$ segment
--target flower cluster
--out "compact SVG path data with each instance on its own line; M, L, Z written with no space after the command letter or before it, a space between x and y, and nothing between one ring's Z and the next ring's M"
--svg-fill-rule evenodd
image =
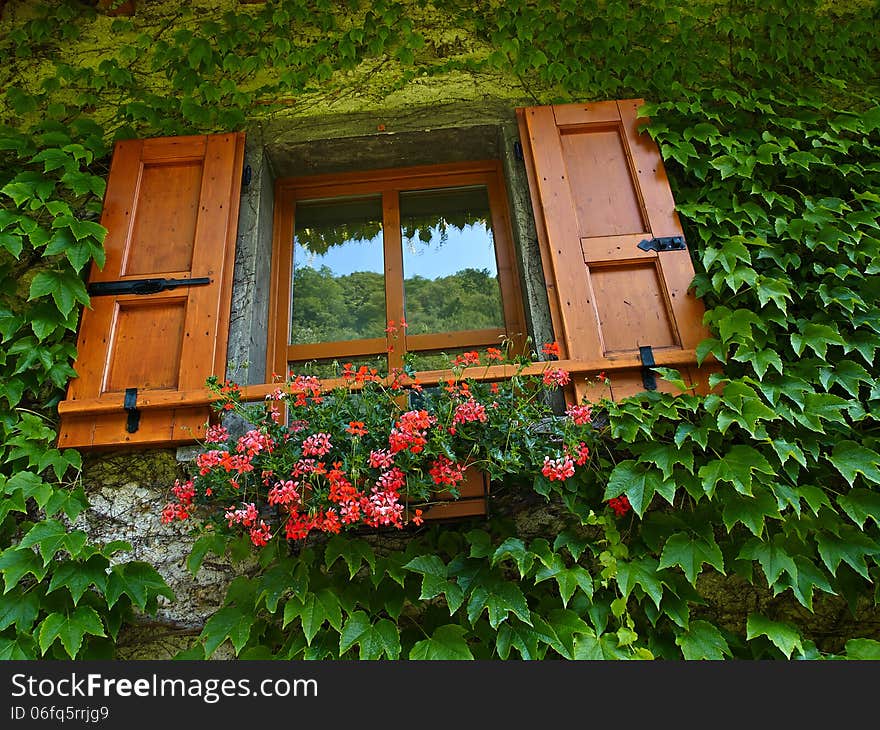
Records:
M614 511L617 516L622 516L631 510L631 505L626 495L620 495L619 497L608 499L608 506Z
M276 539L303 540L316 533L336 533L350 529L395 529L421 525L438 499L456 498L469 470L480 470L496 481L510 478L520 483L543 479L555 485L589 477L590 446L595 438L589 404L570 404L563 415L552 413L546 393L569 385L570 373L551 364L512 360L499 348L488 348L485 353L470 350L450 361L450 376L423 389L411 369L397 370L385 377L366 365L343 364L335 390L325 391L322 381L311 375L292 373L269 392L262 403L246 404L241 387L213 382L220 414L233 409L249 427L235 432L230 424L208 427L202 452L195 458L195 477L172 487L173 498L162 510L162 522L192 519L194 515L213 522L213 529L246 535L259 548ZM495 363L518 366L515 377L498 381ZM407 325L402 321L388 326L389 342ZM559 357L559 345L550 342L541 349L545 355ZM534 425L541 423L541 437L535 438Z

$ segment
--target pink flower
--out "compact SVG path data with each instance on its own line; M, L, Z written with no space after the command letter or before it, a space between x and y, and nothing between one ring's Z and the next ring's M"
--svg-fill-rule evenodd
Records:
M484 405L472 399L458 405L453 416L453 423L463 423L475 421L486 422L487 420L486 410Z
M440 454L430 469L430 473L434 482L439 485L445 484L454 487L464 478L464 467L460 464L453 462L444 455Z
M591 418L591 407L588 405L571 405L566 409L566 413L576 425L584 425L590 422Z
M406 482L406 477L403 471L399 467L394 467L389 471L381 474L376 483L376 487L388 492L399 492Z
M238 440L236 451L240 454L245 454L250 458L263 451L271 452L274 446L274 441L269 435L256 430L250 430Z
M187 481L182 484L177 479L172 489L173 494L182 505L186 506L191 505L195 496L195 488L192 480Z
M231 527L235 524L240 524L246 527L250 527L254 526L259 515L254 503L242 503L243 509L235 509L231 507L226 510L225 517L228 521L228 526Z
M212 425L207 429L205 439L207 443L224 443L229 437L229 432L223 425Z
M568 372L559 368L550 368L543 373L543 384L549 387L553 386L562 387L566 385L570 382L570 376Z
M322 432L307 437L303 442L303 456L322 456L328 453L332 447L330 435Z
M298 502L300 498L299 492L297 490L298 482L290 480L277 483L269 492L267 498L270 505L280 504L284 505Z
M549 456L545 456L542 474L551 481L557 480L564 481L575 474L574 463L570 456L565 455L552 461Z
M394 456L388 449L371 450L369 457L369 463L370 467L384 470L390 468L393 463Z
M250 538L253 544L258 547L265 546L272 537L269 526L262 519L258 527L253 527L250 531Z
M183 521L189 517L189 513L183 505L174 503L167 503L163 509L161 515L161 523L166 524L173 522L175 519Z

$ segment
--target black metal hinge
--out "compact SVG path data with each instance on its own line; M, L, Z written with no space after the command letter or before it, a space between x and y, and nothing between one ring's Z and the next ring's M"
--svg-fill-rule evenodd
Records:
M105 282L95 282L88 285L87 291L90 296L107 296L131 294L140 295L147 295L174 288L209 285L212 281L207 276L198 278L174 279L157 278L124 280Z
M137 388L128 388L125 390L124 403L124 409L128 415L126 429L127 433L134 433L139 429L140 411L136 408L137 394Z
M671 236L669 237L662 237L642 240L637 246L644 251L653 251L660 252L682 250L686 249L685 240L683 236Z
M656 390L657 386L655 374L652 369L656 365L651 346L639 346L639 356L642 363L641 373L644 386L646 390Z

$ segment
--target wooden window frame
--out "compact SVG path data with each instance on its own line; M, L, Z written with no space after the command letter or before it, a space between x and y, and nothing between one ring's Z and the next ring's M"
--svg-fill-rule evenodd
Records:
M405 351L433 352L464 348L475 349L501 345L503 338L510 338L516 353L523 352L526 342L525 317L501 164L498 160L477 161L276 179L267 348L267 374L287 375L290 362L329 359L345 360L372 355L387 355L389 371L403 367ZM375 194L382 198L386 320L398 322L404 317L404 271L398 194L402 192L482 185L487 189L505 327L485 329L414 335L400 334L391 353L386 338L377 338L291 345L291 283L293 270L294 212L297 201Z

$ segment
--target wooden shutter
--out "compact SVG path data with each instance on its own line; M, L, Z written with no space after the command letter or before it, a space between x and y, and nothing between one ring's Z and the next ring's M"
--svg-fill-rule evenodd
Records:
M694 347L709 334L702 324L704 307L688 288L695 274L688 250L644 251L637 244L646 240L683 235L658 147L647 134L639 134L637 114L641 99L517 109L554 327L564 358L595 363L611 378L610 392L577 383L576 398L606 395L618 399L645 389L639 363L639 347L650 346L657 364L670 363L701 393L708 389L706 368L696 369ZM673 385L657 379L658 389L674 391Z
M59 447L86 447L125 444L170 444L190 442L202 436L210 411L206 405L188 405L188 392L203 390L208 375L224 377L235 242L245 135L243 133L120 141L116 143L100 222L107 228L105 267L92 267L89 283L157 278L172 279L209 278L209 285L175 288L146 295L91 296L91 307L84 310L78 335L77 377L70 382L67 399L58 405L61 418ZM137 430L132 430L125 406L126 391L136 388L135 407L158 395L167 406L138 410Z

